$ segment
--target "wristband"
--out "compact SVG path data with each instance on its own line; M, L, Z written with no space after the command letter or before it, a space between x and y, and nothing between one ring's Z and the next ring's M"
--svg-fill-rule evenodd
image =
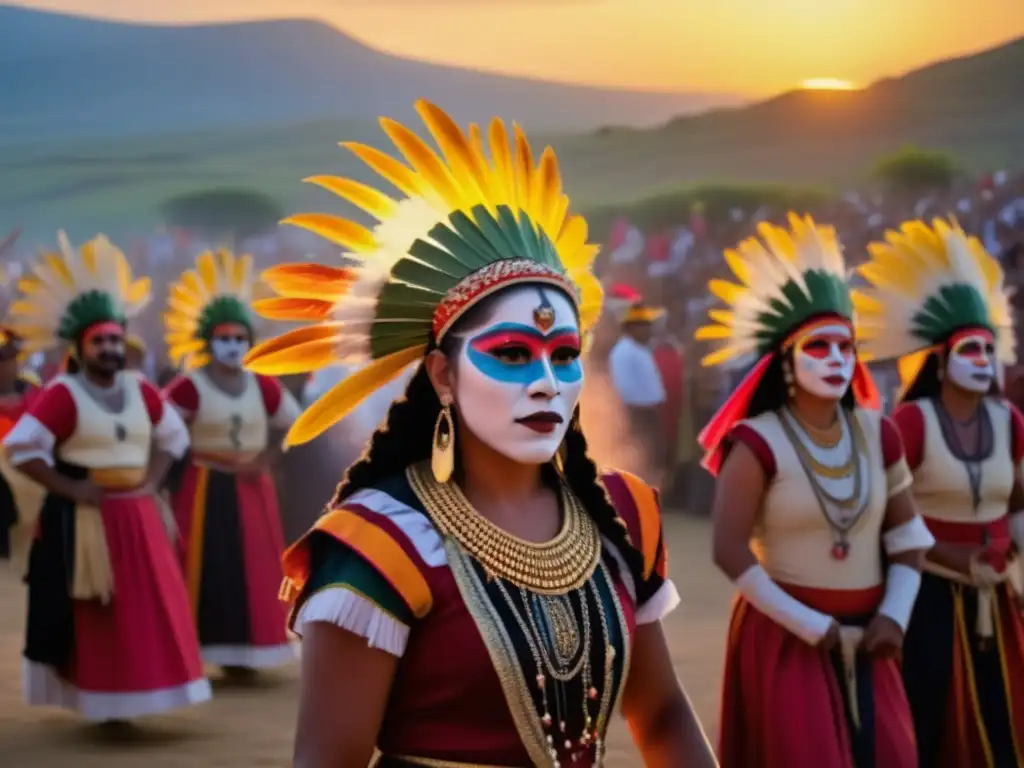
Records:
M759 564L755 564L746 570L735 582L740 592L753 606L780 625L810 645L816 645L828 632L834 621L832 617L810 608L788 594L776 584Z
M898 563L894 563L888 567L884 597L878 609L878 614L886 616L894 621L905 634L909 622L921 583L921 573L912 567Z
M896 526L883 534L883 544L887 554L892 555L915 550L927 550L932 548L936 542L920 515L915 515L912 519Z

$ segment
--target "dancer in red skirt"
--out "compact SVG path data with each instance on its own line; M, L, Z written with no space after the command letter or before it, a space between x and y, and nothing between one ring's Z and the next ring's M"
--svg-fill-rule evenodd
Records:
M29 704L71 707L90 720L122 720L206 701L212 693L203 672L183 579L152 492L173 459L188 450L188 432L174 408L165 407L158 392L140 376L123 372L125 324L148 300L149 280L133 281L124 255L104 238L97 238L75 253L61 233L61 253L46 254L33 276L21 282L26 298L15 307L13 325L30 349L49 349L61 343L74 345L75 359L70 371L51 381L8 434L3 442L11 464L48 489L30 555L28 574L28 614L23 683Z
M894 417L902 435L913 476L913 491L926 522L938 542L928 555L921 590L907 633L903 675L915 722L922 768L1010 768L1024 766L1024 632L1020 549L1024 546L1024 492L1018 467L1024 454L1024 417L998 393L999 366L1014 363L1016 342L1002 270L977 239L966 236L958 226L937 219L932 226L912 221L871 247L872 260L862 271L872 285L858 301L863 319L864 349L877 358L898 358L904 391Z
M280 452L283 437L298 414L298 404L276 379L242 371L241 363L253 340L253 329L248 307L252 297L251 258L224 251L201 253L195 267L170 288L166 325L170 359L190 370L170 383L166 395L182 414L191 431L191 453L174 496L175 515L181 538L181 554L204 661L235 671L276 666L296 658L286 630L287 608L278 598L282 572L283 535L271 469Z
M725 255L741 286L715 279L710 290L730 306L730 311L710 310L715 324L699 329L697 339L717 340L720 348L703 361L708 366L754 354L758 359L750 373L699 436L707 468L718 477L713 513L715 562L737 586L738 594L729 632L722 709L720 756L724 768L917 768L913 727L898 664L904 633L917 594L924 551L933 543L908 490L911 480L896 427L880 413L877 390L854 349L853 310L841 250L832 229L791 214L789 230L762 223L759 229L763 242L753 237Z

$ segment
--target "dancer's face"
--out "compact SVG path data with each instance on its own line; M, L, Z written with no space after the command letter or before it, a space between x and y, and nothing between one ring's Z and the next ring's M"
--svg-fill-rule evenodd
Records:
M851 384L856 364L853 337L850 327L839 320L813 326L800 336L795 343L793 358L794 376L799 387L814 396L828 400L839 400L845 395Z
M484 443L503 455L523 464L538 464L550 461L559 448L579 399L583 383L583 372L580 360L581 345L578 319L571 301L557 289L535 286L524 286L510 291L497 300L486 323L459 335L462 342L455 371L454 400L462 424Z
M115 322L106 322L92 326L83 334L80 345L81 364L85 370L102 379L109 379L125 367L125 340L123 327Z
M244 325L237 323L223 323L214 328L209 344L210 353L214 360L229 368L238 369L242 368L242 362L251 345L250 331Z
M950 341L948 358L946 366L946 374L951 382L958 387L967 391L982 394L989 392L996 374L995 365L995 346L993 334L986 329L967 329L954 335Z

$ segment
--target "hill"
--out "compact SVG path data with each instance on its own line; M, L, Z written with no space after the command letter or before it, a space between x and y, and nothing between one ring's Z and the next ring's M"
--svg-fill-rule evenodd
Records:
M495 113L549 130L581 130L612 122L648 125L660 123L674 115L738 101L732 97L714 94L652 93L584 87L501 76L407 60L377 51L325 24L301 19L194 26L154 26L120 23L0 5L0 72L17 74L0 78L0 141L166 134L236 125L266 125L322 119L371 120L381 113L408 119L414 99L424 97L443 103L461 120L483 119Z
M568 190L581 208L616 206L702 182L775 182L833 187L861 182L877 157L908 144L952 151L967 170L1019 168L1024 161L1024 38L979 54L940 63L851 92L804 91L788 93L757 104L676 119L656 129L606 128L584 134L551 133L550 141L559 153ZM25 241L52 237L54 229L65 226L74 237L85 237L99 230L113 234L145 231L159 223L158 205L170 195L211 186L241 186L264 190L290 209L327 210L335 202L323 192L300 183L300 179L316 173L337 173L370 178L361 164L335 145L340 139L386 145L380 130L363 120L322 119L289 125L250 125L237 129L219 128L155 137L21 141L16 151L0 152L0 222L25 225ZM396 113L407 116L413 95L409 99ZM545 138L529 125L536 144ZM659 203L662 210L673 204L670 196ZM452 97L457 107L466 100ZM437 103L452 107L443 97Z

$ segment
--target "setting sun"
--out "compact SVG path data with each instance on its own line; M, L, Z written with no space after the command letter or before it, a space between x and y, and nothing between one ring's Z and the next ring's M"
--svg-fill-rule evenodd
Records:
M800 88L807 90L856 90L858 87L851 82L846 80L834 78L813 78L802 81Z

